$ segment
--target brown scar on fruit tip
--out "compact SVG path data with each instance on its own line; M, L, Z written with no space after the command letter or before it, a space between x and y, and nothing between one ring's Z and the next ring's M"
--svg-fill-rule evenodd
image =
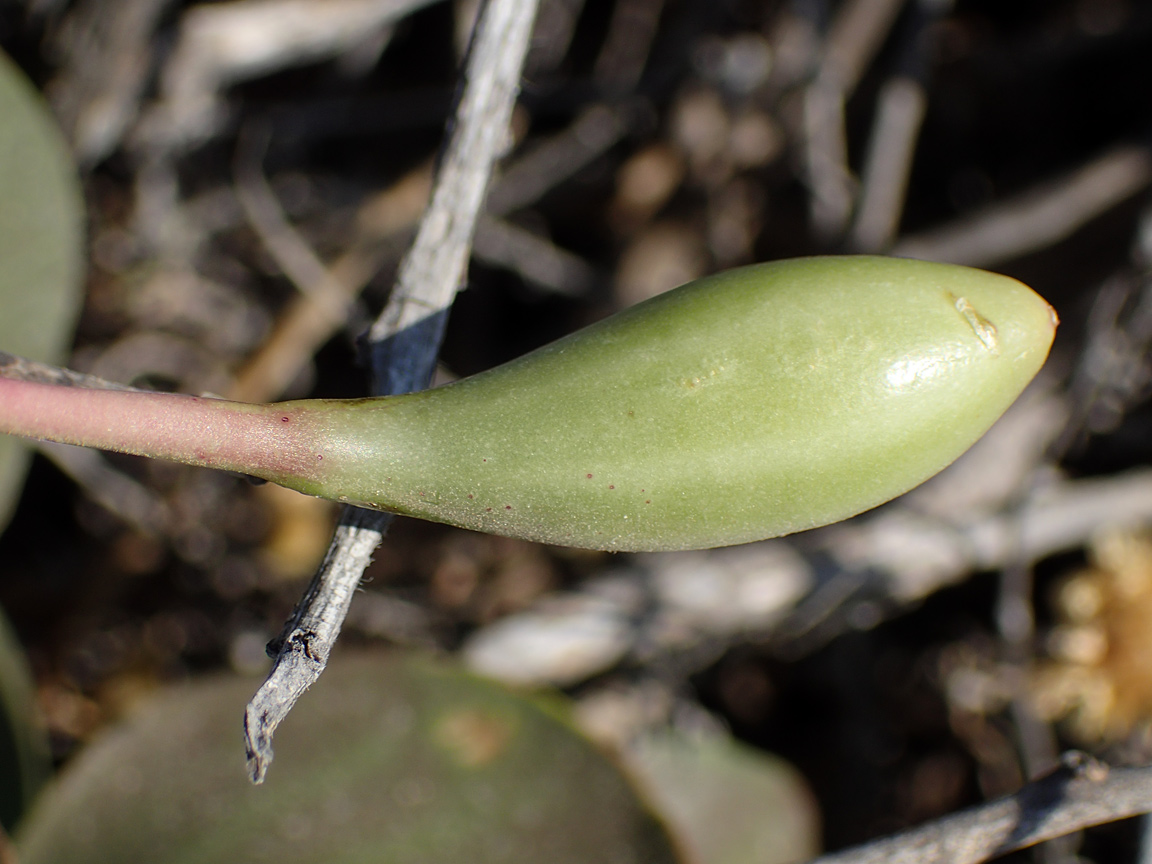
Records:
M946 291L947 296L952 300L954 307L962 315L977 337L985 347L994 353L998 353L998 334L995 325L979 313L971 303L965 297L958 297Z

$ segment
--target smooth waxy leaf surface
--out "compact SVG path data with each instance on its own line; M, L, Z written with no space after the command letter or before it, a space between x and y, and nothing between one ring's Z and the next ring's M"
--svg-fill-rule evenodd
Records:
M553 543L622 550L699 548L740 543L793 532L847 518L910 489L951 463L992 425L1040 369L1052 340L1056 320L1048 304L1018 281L981 271L908 260L853 257L794 260L729 271L670 292L498 369L433 391L387 400L303 413L299 422L316 426L316 461L300 488L438 521Z
M0 350L44 361L57 361L68 344L81 299L79 289L82 254L82 201L70 155L40 96L8 57L0 53L0 268ZM27 447L10 438L0 438L0 531L7 522L24 478L28 458Z
M173 396L66 390L0 380L0 430L247 472L311 494L493 533L558 544L612 550L692 549L749 542L835 522L892 499L946 467L978 439L1017 397L1044 362L1054 334L1056 315L1040 297L1013 279L963 267L871 257L801 259L738 269L685 285L499 368L435 390L381 399L297 402L258 406Z
M719 734L710 736L691 736L672 730L649 733L635 741L628 751L628 765L648 798L664 814L687 859L698 864L787 864L813 859L820 852L820 820L815 798L800 774L786 761Z

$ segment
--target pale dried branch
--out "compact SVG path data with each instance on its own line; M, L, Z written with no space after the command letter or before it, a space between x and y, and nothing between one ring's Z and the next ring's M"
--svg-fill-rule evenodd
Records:
M368 348L375 376L374 391L380 394L402 393L425 387L431 378L448 309L462 284L473 235L493 166L507 140L508 126L538 0L490 0L480 13L465 71L465 80L429 206L411 249L402 263L389 304L371 330ZM276 728L302 694L323 671L357 585L391 519L387 515L348 508L344 513L326 560L279 641L277 660L268 678L247 707L245 725L249 771L254 782L261 783L272 757L271 740Z
M349 301L347 289L335 282L330 272L308 243L289 222L263 172L262 163L269 137L266 129L254 130L248 129L241 136L233 166L236 196L250 224L283 273L301 293L314 301L316 313L343 322Z
M640 80L647 62L664 4L664 0L616 0L608 33L594 67L594 78L608 92L625 93L633 91Z
M1152 811L1152 767L1112 769L1075 752L1064 757L1064 764L1052 773L1025 786L1016 794L957 813L898 834L815 859L813 864L974 864L1085 828Z
M953 7L953 0L916 0L903 34L899 70L886 81L880 91L872 127L855 216L849 240L853 250L864 252L882 252L889 248L897 236L920 131L927 110L929 97L928 85L932 64L932 48L937 41L937 23Z
M848 222L856 195L856 183L848 164L848 147L844 113L844 95L840 89L818 80L806 89L804 99L805 165L810 195L809 209L814 231L827 243L840 236Z
M622 139L634 123L631 111L624 107L610 107L600 104L593 104L582 111L566 129L547 139L519 157L503 171L488 200L487 212L497 215L507 215L534 203L550 189L582 169Z
M889 34L906 0L850 0L840 7L829 31L823 51L818 76L824 83L840 91L846 99L852 93Z
M325 266L294 228L272 212L280 209L274 199L255 200L244 206L248 211L254 203L258 211L249 216L266 224L257 230L271 255L301 291L280 314L269 338L237 374L229 396L240 401L265 401L279 396L326 342L348 323L350 305L379 270L390 246L386 242L415 226L426 204L431 186L431 169L422 165L364 203L357 219L358 231L349 249L329 266ZM238 187L246 185L238 175Z
M429 197L430 171L423 165L365 204L360 211L357 235L349 249L326 268L279 212L279 207L258 170L238 158L236 194L270 254L301 291L280 316L271 337L239 373L228 397L243 401L264 401L280 394L307 361L346 321L346 314L327 298L343 299L343 310L376 274L388 253L385 241L410 228ZM567 129L515 160L494 183L487 202L488 218L477 227L476 257L517 271L529 282L566 295L584 292L596 276L590 267L577 256L509 224L493 221L497 215L525 208L615 144L628 131L631 121L628 111L596 105L581 113Z
M840 237L848 223L856 197L856 183L848 164L848 147L844 113L846 103L893 26L904 0L851 0L840 8L823 46L820 63L815 79L806 90L804 108L806 171L811 194L810 211L814 228L827 242Z
M413 12L429 4L432 0L331 0L322 4L306 0L236 0L227 3L195 4L181 14L178 37L159 77L161 101L144 119L138 134L144 143L178 146L210 137L220 129L225 112L218 96L225 87L262 75L341 54L386 29Z
M927 107L927 92L920 82L906 76L895 76L886 82L880 93L876 119L863 172L858 206L851 234L851 244L855 250L863 252L880 252L890 246L897 233L906 195L916 143Z
M504 267L520 275L525 281L557 294L569 296L578 296L586 293L596 280L595 271L584 259L558 246L547 239L510 222L488 215L478 223L475 241L475 256L488 263Z
M162 536L170 532L173 522L171 510L166 501L146 486L114 467L98 452L69 445L40 442L37 446L38 450L81 488L93 500L108 511L143 533Z
M508 126L537 3L526 0L490 0L479 17L453 133L439 169L431 201L412 247L401 266L390 302L369 333L374 349L394 336L446 311L462 285L476 222L481 210L495 160L503 152L508 140ZM394 369L380 367L381 352L373 350L373 366L380 385L389 393L397 390L383 383L395 377ZM395 380L400 391L422 387L426 381L402 382ZM432 364L426 364L425 377L431 374Z
M1152 156L1145 146L1123 146L1115 149L1043 187L993 205L978 213L932 231L905 237L890 252L896 256L988 267L1049 246L1068 236L1091 220L1152 184Z
M35 361L0 351L0 377L41 383L95 389L134 390L138 389L93 376Z
M110 4L102 0L86 0L72 5L64 25L54 35L55 49L64 60L64 65L49 91L54 106L78 160L84 166L94 165L114 151L139 113L160 45L154 34L169 5L168 0L134 0Z

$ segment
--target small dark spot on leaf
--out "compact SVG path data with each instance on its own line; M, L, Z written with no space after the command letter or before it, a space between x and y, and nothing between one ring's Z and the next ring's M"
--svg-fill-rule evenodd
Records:
M650 500L646 500L645 502L646 504L650 504L651 502Z
M511 505L506 505L505 508L506 510L510 510L512 509Z
M611 490L615 490L615 486L613 484L609 484L608 488Z
M471 500L475 497L471 494L468 494L467 497L470 501Z
M491 507L487 507L489 508L486 508L486 512L492 512L492 508Z
M290 418L287 416L282 416L281 418L281 422L286 423L290 422Z
M589 473L586 475L587 479L591 479L593 478L593 474Z

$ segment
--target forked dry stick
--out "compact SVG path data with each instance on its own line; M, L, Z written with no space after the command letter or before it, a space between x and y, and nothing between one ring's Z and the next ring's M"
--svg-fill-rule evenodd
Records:
M389 303L372 329L368 345L377 395L401 393L425 388L433 370L448 309L464 278L472 238L494 163L502 151L539 0L488 0L479 14L448 141L429 204L413 245L403 262ZM349 507L343 514L327 556L281 636L268 649L277 653L271 674L252 699L244 716L249 773L254 783L262 782L272 757L272 735L299 697L322 673L357 586L392 517Z

